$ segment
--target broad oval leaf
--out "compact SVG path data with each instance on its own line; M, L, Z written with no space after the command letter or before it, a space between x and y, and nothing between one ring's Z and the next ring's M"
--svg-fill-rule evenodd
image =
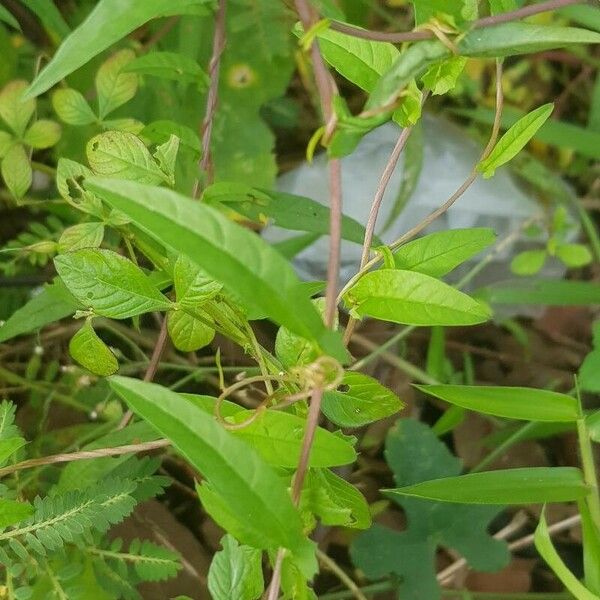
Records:
M578 600L600 600L600 597L588 590L567 567L554 547L546 521L543 511L534 535L534 540L535 546L542 557L571 594Z
M90 166L95 173L104 176L134 180L142 183L155 184L167 181L167 177L161 170L142 141L134 134L118 131L110 131L95 136L88 142L86 150L87 156Z
M403 408L404 404L397 395L374 379L366 375L355 372L345 372L341 386L336 390L323 393L322 411L330 421L342 427L360 427L378 420L388 417L397 413Z
M442 277L467 260L476 255L484 249L494 243L496 236L493 230L489 228L472 228L468 229L455 229L437 232L425 236L404 244L394 254L395 265L400 269L415 271L434 277Z
M35 149L45 149L55 145L61 137L61 126L56 122L51 120L41 119L34 122L27 130L23 138L23 142L27 145Z
M65 123L78 126L87 125L95 122L97 118L89 104L83 95L77 90L70 88L59 89L54 92L52 96L52 104L55 111L59 118Z
M69 227L63 231L59 240L59 252L73 251L85 248L98 248L102 242L104 235L104 225L100 222L90 222L88 223L82 223Z
M38 96L123 37L152 19L179 14L198 13L205 5L209 4L208 0L180 0L174 4L171 0L152 0L152 2L139 2L139 0L101 0L95 6L84 22L65 39L50 62L35 79L27 91L28 97Z
M18 199L23 198L31 186L33 178L31 165L27 154L24 147L20 144L15 144L8 150L1 163L0 170L6 186L14 197Z
M233 598L237 600L256 600L261 597L264 589L264 583L262 569L261 552L254 548L238 544L234 537L228 534L221 539L222 549L215 554L211 563L208 574L208 588L213 600L229 600Z
M7 83L0 91L0 117L18 137L22 137L35 111L36 105L35 100L24 100L24 94L29 82L22 80L14 80Z
M299 460L307 420L293 414L272 410L267 410L249 425L232 432L236 436L246 440L262 457L265 461L275 466L295 469ZM356 459L356 451L346 439L319 427L316 431L309 462L310 467L332 467L353 463ZM245 422L253 413L227 401L222 404L221 415L232 423ZM181 395L210 414L214 414L216 399L212 397L187 394Z
M152 235L176 251L187 255L212 277L241 299L248 309L268 317L304 337L317 341L323 350L344 361L347 356L339 335L326 329L320 316L301 287L299 281L290 264L274 249L253 233L229 220L215 209L166 189L142 185L134 182L93 178L86 181L86 187L95 192L115 208L123 212Z
M110 376L117 372L119 365L116 356L110 349L98 336L88 320L80 330L76 332L69 344L69 352L72 358L89 371L96 375L103 376Z
M112 251L100 249L84 249L57 256L54 260L57 271L67 288L84 307L93 309L96 314L117 319L123 319L152 311L169 309L171 304L167 298L161 294L139 267L124 257Z
M529 250L521 252L514 257L510 265L511 271L517 275L524 276L532 275L538 273L543 267L546 261L547 253L545 249L539 249L535 250Z
M294 507L283 480L260 457L253 448L227 431L209 414L183 397L161 386L123 377L113 376L110 381L112 387L128 404L133 410L173 443L174 447L206 478L212 491L226 501L228 509L243 519L246 527L252 531L256 531L256 538L269 540L264 549L288 548L293 554L304 556L312 553L312 543L304 536L300 515Z
M173 279L176 295L176 299L179 304L186 307L196 308L216 296L222 290L222 285L216 282L198 267L196 263L186 256L182 254L176 260L173 271Z
M488 157L482 161L477 167L479 171L483 173L484 177L488 178L494 175L496 169L508 162L518 154L533 137L551 115L554 109L554 105L551 102L540 107L529 113L520 119L501 137Z
M97 73L95 82L98 95L99 115L100 119L104 119L104 117L133 98L137 92L138 84L138 78L136 74L127 72L126 68L136 57L134 52L129 49L124 49L117 52L110 57L102 64Z
M211 343L215 336L215 330L203 322L186 313L182 310L174 310L167 315L167 323L169 335L175 347L182 352L193 352L205 347ZM209 316L203 314L208 322L211 320ZM202 314L202 310L197 308L197 312Z
M208 76L195 60L185 55L178 53L163 51L155 51L143 55L130 62L125 68L125 72L135 73L143 75L149 75L172 80L198 83L202 88L206 87L208 82Z
M570 396L556 392L524 387L465 386L455 385L414 385L419 389L428 394L460 407L486 414L507 418L546 422L572 422L580 418L576 399Z
M484 322L490 318L490 312L485 306L465 294L434 278L417 272L391 269L382 269L365 274L346 294L344 299L349 308L356 314L407 325L442 325L446 326L459 325L472 325Z
M583 498L590 492L579 469L570 467L538 468L523 468L475 473L454 477L433 480L387 491L391 494L396 494L445 502L473 504L506 504L510 505L575 501Z

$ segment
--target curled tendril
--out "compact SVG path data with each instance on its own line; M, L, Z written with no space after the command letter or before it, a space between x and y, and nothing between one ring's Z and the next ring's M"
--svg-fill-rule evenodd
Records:
M455 31L436 19L431 19L433 20L416 28L416 30L426 30L431 31L436 38L454 55L460 55L459 51L454 41L449 38L447 34L451 33L455 33Z
M258 406L247 419L239 423L231 423L224 418L221 412L222 403L233 393L257 382L263 382L292 383L301 386L301 391L287 395L277 404L272 408L279 409L289 406L295 402L309 397L313 389L317 388L327 391L334 390L341 384L344 374L343 366L336 360L327 356L321 356L312 363L291 369L289 374L282 373L269 375L258 375L244 378L224 389L217 399L215 406L215 416L218 422L225 428L232 431L240 430L249 426L262 414L266 411L271 401L279 395L280 389L271 394L267 394Z

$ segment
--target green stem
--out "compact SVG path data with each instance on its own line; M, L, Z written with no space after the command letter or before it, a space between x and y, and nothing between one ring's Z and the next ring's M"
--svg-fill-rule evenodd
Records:
M598 482L591 440L585 419L583 417L577 420L577 429L584 479L586 483L590 488L590 491L586 498L586 502L590 512L591 517L600 532L600 497L598 487Z

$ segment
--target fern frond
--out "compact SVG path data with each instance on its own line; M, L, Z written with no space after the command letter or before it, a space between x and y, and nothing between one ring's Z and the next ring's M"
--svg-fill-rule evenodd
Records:
M122 550L123 542L119 539L113 541L109 549L95 548L87 548L89 553L109 563L111 567L123 574L123 565L132 567L140 581L147 581L152 582L165 580L174 577L181 568L180 557L174 552L164 547L152 543L146 540L133 540L130 544L127 552Z
M20 558L27 558L29 552L44 556L49 552L61 550L66 542L79 542L89 536L92 531L103 533L112 525L123 520L134 508L136 501L132 495L136 487L135 482L127 480L109 480L83 492L79 491L34 499L34 514L16 527L0 532L0 544L2 548L0 555L0 561L5 562L8 557L8 549Z
M132 457L117 467L113 472L113 476L118 478L131 480L136 483L136 488L133 495L138 502L142 502L155 497L163 493L164 489L171 483L168 477L154 475L159 467L161 462L160 458L152 457L144 457L142 458Z
M21 433L19 429L15 424L16 406L11 402L4 400L0 403L0 440L3 440L16 437L20 437Z

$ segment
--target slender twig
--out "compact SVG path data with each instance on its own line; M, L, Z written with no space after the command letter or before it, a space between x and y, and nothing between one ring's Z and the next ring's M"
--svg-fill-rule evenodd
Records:
M207 98L205 114L201 129L202 145L202 153L198 166L200 173L194 185L193 197L197 198L201 191L200 177L205 177L210 183L212 168L210 147L214 120L218 103L218 94L221 57L225 48L227 36L226 31L226 22L227 0L219 0L213 42L212 55L209 64L208 71L210 82Z
M476 164L471 173L459 188L454 192L450 198L418 224L388 246L393 251L420 233L450 208L469 188L477 178L478 173ZM503 105L502 74L502 62L499 58L496 62L496 107L494 121L489 141L480 158L479 162L487 157L494 147L499 135ZM377 255L365 264L346 284L338 296L338 303L347 290L351 288L367 272L381 261L381 255Z
M346 587L351 593L356 600L367 600L366 597L352 579L347 575L343 569L338 566L336 562L332 559L324 552L318 549L316 552L319 560L325 567L338 577L338 578Z
M581 516L577 514L549 526L548 530L550 534L553 534L568 530L577 525L581 522ZM534 534L531 534L518 539L509 544L509 550L514 551L524 548L534 543Z
M473 29L485 28L508 22L519 20L537 14L552 11L569 5L582 4L586 0L548 0L548 1L524 7L520 9L482 18L475 21L471 25ZM335 30L356 37L373 41L400 43L430 39L435 38L433 30L423 30L404 32L385 32L363 29L344 23L333 21L330 26Z
M168 336L167 321L167 317L165 316L162 321L160 331L150 360L142 381L148 382L152 381L158 368L162 354L165 348ZM128 410L123 416L119 424L118 429L122 429L126 427L130 421L133 415L132 411Z
M341 238L342 196L341 171L341 163L339 159L331 159L329 163L330 229L329 253L325 299L325 323L330 329L335 327L337 304L336 296L339 278ZM312 42L310 50L316 84L318 90L326 137L330 135L335 124L335 114L333 110L333 99L337 89L334 81L326 66L320 51L317 39ZM320 415L323 390L316 387L312 393L302 445L300 458L293 481L292 498L295 504L298 504L308 465L312 446ZM319 17L312 9L308 0L294 0L296 11L302 23L304 30L308 32L318 21ZM276 600L279 594L282 567L285 551L280 549L277 555L270 585L266 594L267 600Z
M73 462L75 461L91 459L100 457L115 456L148 451L166 447L170 445L169 441L165 439L137 444L132 444L109 448L105 448L52 455L40 458L26 460L0 469L0 477L17 471L53 464Z

